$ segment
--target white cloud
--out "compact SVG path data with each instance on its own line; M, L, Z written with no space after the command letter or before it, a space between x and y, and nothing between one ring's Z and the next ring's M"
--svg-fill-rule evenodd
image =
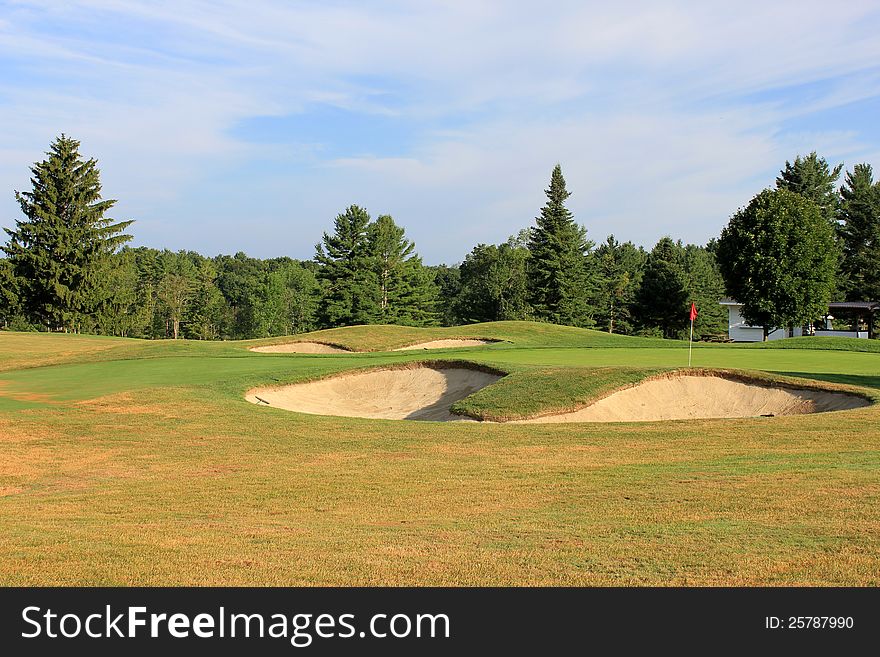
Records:
M880 41L875 37L880 18L876 2L850 2L828 11L827 3L559 3L459 2L315 4L280 1L132 2L117 0L11 2L0 20L0 59L17 62L15 78L0 78L0 122L7 127L0 142L0 224L16 211L9 188L27 185L27 168L62 130L82 140L85 153L100 158L107 194L120 198L120 211L139 220L135 234L156 246L306 256L335 213L354 201L399 215L429 261L460 259L475 241L499 241L532 220L540 206L551 166L561 161L573 193L572 207L598 241L608 233L649 244L665 233L700 242L717 233L725 219L796 153L816 149L831 159L871 159L880 148L863 136L867 126L808 124L811 115L880 96ZM396 118L420 125L413 145L389 156L326 156L307 134L299 145L251 144L234 137L233 128L250 117L291 115L320 103ZM816 84L793 103L781 87ZM798 129L783 127L797 117Z

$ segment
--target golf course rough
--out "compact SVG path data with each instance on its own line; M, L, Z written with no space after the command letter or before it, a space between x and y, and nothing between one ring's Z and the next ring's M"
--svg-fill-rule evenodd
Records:
M581 409L514 421L520 423L605 422L635 422L671 420L795 415L862 408L871 404L867 398L845 392L776 384L729 373L707 370L690 373L679 371L651 377L592 402ZM253 403L309 414L380 419L454 421L470 419L452 412L452 404L500 380L500 374L462 366L413 363L405 368L378 369L342 374L318 380L282 386L254 388L248 391L245 398Z
M549 324L510 321L455 327L357 326L254 341L144 340L63 334L0 332L0 584L12 586L104 585L109 586L556 586L880 586L880 404L828 413L642 423L594 422L515 424L510 421L569 413L658 376L712 369L774 387L851 393L880 401L880 340L795 338L757 345L694 344L694 370L686 370L688 342L624 336ZM431 351L430 362L466 368L470 362L504 376L452 405L456 412L485 422L400 422L288 412L245 401L249 388L286 385L426 362L424 352L391 350L410 344L469 337L498 338L503 344ZM296 341L336 344L351 351L329 355L252 353L249 347Z

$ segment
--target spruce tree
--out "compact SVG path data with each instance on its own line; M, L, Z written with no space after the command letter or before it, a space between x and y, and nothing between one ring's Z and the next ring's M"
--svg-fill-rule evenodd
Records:
M689 307L687 280L684 264L684 248L669 237L662 237L648 255L645 270L636 300L638 321L644 332L659 329L663 337L672 339L680 337L680 333L685 327L688 321L687 311Z
M5 229L11 238L4 249L21 284L22 301L26 311L49 330L78 331L86 318L93 317L111 295L108 272L113 255L131 236L123 233L132 221L115 221L104 216L116 200L102 199L99 170L95 159L83 160L79 152L79 142L62 134L52 143L46 159L32 166L32 191L14 193L25 218L17 221L15 229Z
M694 339L726 339L728 327L728 318L727 311L719 302L725 295L724 282L714 254L707 248L691 244L684 248L683 261L685 278L688 297L686 304L688 308L692 301L699 311L694 324Z
M368 231L370 216L366 210L353 204L335 218L333 235L324 232L322 242L316 246L316 261L320 264L319 277L325 287L324 303L319 316L325 326L341 326L374 323L381 314L381 301L370 249Z
M14 274L12 265L8 259L0 258L0 328L8 329L18 310L19 305L18 282Z
M840 234L842 245L841 276L843 280L842 285L848 300L880 300L880 181L874 183L872 169L869 164L857 164L851 173L847 172L844 186L840 189L841 199L841 221Z
M547 201L530 232L528 247L530 253L529 276L529 288L530 303L537 318L560 324L579 326L593 326L592 307L589 302L595 282L593 273L588 267L586 255L593 245L586 237L586 229L576 223L564 203L571 194L567 190L561 167L558 163L552 171L550 185L545 191Z

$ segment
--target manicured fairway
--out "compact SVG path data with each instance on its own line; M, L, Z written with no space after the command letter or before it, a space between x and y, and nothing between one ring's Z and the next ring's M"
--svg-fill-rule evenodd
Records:
M509 340L505 344L432 353L374 353L324 356L255 354L236 343L163 343L86 337L0 333L0 582L7 584L543 584L811 584L880 585L880 407L808 416L599 425L440 424L307 416L245 403L242 393L253 385L313 378L337 371L427 358L466 359L511 371L505 386L471 401L473 409L564 407L657 370L686 366L687 352L681 344L626 338L546 325L501 323L454 329L357 328L320 333L352 348L383 349L427 339L474 336ZM869 345L834 342L835 350L783 347L699 346L694 349L695 366L760 370L880 390L880 355Z

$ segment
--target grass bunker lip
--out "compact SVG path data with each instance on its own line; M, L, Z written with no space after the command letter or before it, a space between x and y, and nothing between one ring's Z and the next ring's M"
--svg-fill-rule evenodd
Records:
M468 347L481 346L485 346L502 342L504 340L481 338L446 338L417 343L393 349L393 351L402 351L440 349Z
M282 343L249 347L249 351L258 353L307 354L341 354L370 353L366 351L358 351L336 343L330 342L310 340L302 340ZM419 342L391 349L396 352L422 350L449 349L468 347L486 346L503 342L504 340L488 338L469 338L445 338Z

